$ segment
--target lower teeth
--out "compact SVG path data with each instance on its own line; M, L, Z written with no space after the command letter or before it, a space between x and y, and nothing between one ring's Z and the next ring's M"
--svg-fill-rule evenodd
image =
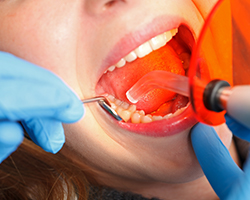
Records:
M154 121L158 121L164 119L168 119L180 114L182 112L186 109L188 105L180 109L179 109L174 113L170 113L164 116L153 116L149 114L146 115L144 111L142 110L137 110L135 105L129 105L128 103L120 101L120 100L111 95L108 95L107 98L110 102L111 106L117 113L125 122L138 123L149 123Z

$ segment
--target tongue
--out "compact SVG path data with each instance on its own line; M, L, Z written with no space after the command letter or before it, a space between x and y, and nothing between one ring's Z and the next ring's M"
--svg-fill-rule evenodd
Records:
M127 90L131 88L141 77L154 70L163 70L182 75L186 74L182 66L182 63L178 56L171 46L168 44L163 47L157 50L142 58L137 59L131 63L127 63L125 67L119 68L113 71L114 72L109 72L103 75L98 84L98 87L103 87L104 91L110 94L123 101L130 103L127 99L125 94ZM150 113L158 109L161 105L170 100L174 98L176 94L172 92L162 89L156 89L151 91L140 99L136 105L138 110L143 110L147 113Z

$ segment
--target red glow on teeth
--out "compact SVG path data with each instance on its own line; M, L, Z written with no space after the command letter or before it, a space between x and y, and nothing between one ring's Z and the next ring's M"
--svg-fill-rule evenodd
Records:
M171 72L177 74L184 75L185 72L182 66L182 63L174 49L168 44L163 47L157 50L152 52L148 55L142 58L139 58L132 62L125 65L127 66L117 69L110 73L109 72L103 75L98 84L99 84L103 87L104 91L112 95L121 100L130 103L127 99L125 94L127 90L135 84L141 77L145 75L149 72L155 70L163 70ZM162 89L155 89L150 92L141 98L136 105L138 110L143 110L147 113L150 113L158 109L164 103L171 100L176 94L172 92Z

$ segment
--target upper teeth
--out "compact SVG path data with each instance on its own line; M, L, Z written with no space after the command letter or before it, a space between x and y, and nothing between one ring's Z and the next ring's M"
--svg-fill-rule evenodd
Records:
M132 51L127 55L119 61L114 65L108 68L108 70L104 72L106 73L108 71L112 72L115 68L119 68L123 67L126 63L127 62L131 62L137 59L137 58L141 58L147 55L153 51L154 50L156 50L166 45L166 43L170 41L171 40L173 36L175 36L178 31L177 27L176 29L173 29L157 36L144 43L134 50Z

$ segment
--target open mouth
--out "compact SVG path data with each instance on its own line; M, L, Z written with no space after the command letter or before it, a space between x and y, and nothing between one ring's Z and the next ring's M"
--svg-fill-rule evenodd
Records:
M189 65L191 54L195 40L189 28L185 25L180 25L180 26L156 36L152 38L138 47L122 58L115 64L111 66L104 72L97 85L97 94L100 91L107 96L114 110L125 120L119 124L124 128L137 133L153 136L163 136L175 134L190 127L196 123L192 113L192 109L190 108L189 99L179 94L162 89L156 89L151 91L145 95L133 106L126 97L126 92L142 77L148 73L155 70L164 70L184 76L188 74Z

